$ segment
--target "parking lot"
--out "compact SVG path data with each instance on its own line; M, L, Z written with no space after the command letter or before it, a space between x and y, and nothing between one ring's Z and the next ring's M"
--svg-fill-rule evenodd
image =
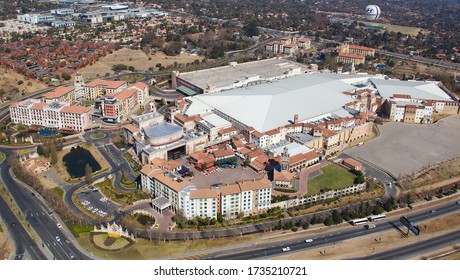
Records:
M460 137L460 116L452 116L441 120L434 124L427 125L399 123L389 123L379 126L380 136L360 147L353 147L344 153L358 160L370 163L388 171L396 177L411 174L412 172L421 170L433 164L456 158L460 156L460 149L458 145L458 140Z
M118 205L113 203L109 200L101 195L100 192L93 192L92 190L88 190L77 194L77 198L86 209L96 215L100 216L101 218L105 218L110 216L120 208Z

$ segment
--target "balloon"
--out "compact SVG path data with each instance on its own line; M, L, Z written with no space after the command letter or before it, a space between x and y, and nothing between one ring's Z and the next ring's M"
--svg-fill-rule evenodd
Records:
M366 6L366 7L364 11L365 13L364 15L366 19L371 20L376 20L379 18L380 14L380 9L378 6L374 5L370 5Z

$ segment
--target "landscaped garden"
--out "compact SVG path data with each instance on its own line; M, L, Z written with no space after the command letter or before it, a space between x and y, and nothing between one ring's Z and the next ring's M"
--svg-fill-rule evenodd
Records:
M139 200L151 198L146 193L137 190L132 192L124 192L114 188L112 184L112 180L108 179L104 181L96 184L95 183L95 187L99 189L107 198L114 202L124 205L129 205Z
M322 174L315 177L307 181L308 191L308 196L314 195L325 191L339 189L353 185L356 175L351 172L345 168L335 164L331 164L322 168L321 167Z

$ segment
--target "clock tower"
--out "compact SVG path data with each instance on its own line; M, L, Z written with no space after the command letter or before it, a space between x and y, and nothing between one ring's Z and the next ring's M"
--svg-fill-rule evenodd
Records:
M281 153L281 172L288 172L289 170L289 156L290 158L289 152L287 147L285 147L283 153Z

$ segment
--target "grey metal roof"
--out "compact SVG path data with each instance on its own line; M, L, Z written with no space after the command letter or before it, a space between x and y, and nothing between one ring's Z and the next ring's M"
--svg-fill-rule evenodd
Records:
M147 137L152 138L162 137L182 131L182 128L176 125L168 123L164 122L166 123L161 123L156 125L150 126L148 126L142 129Z
M231 66L231 65L196 71L184 73L180 73L179 77L205 90L209 84L217 88L221 88L229 86L238 81L244 80L248 77L258 75L262 81L263 80L272 78L284 75L288 71L293 68L300 68L303 70L307 69L305 65L284 59L272 58L274 59L268 59L238 64L235 66Z

